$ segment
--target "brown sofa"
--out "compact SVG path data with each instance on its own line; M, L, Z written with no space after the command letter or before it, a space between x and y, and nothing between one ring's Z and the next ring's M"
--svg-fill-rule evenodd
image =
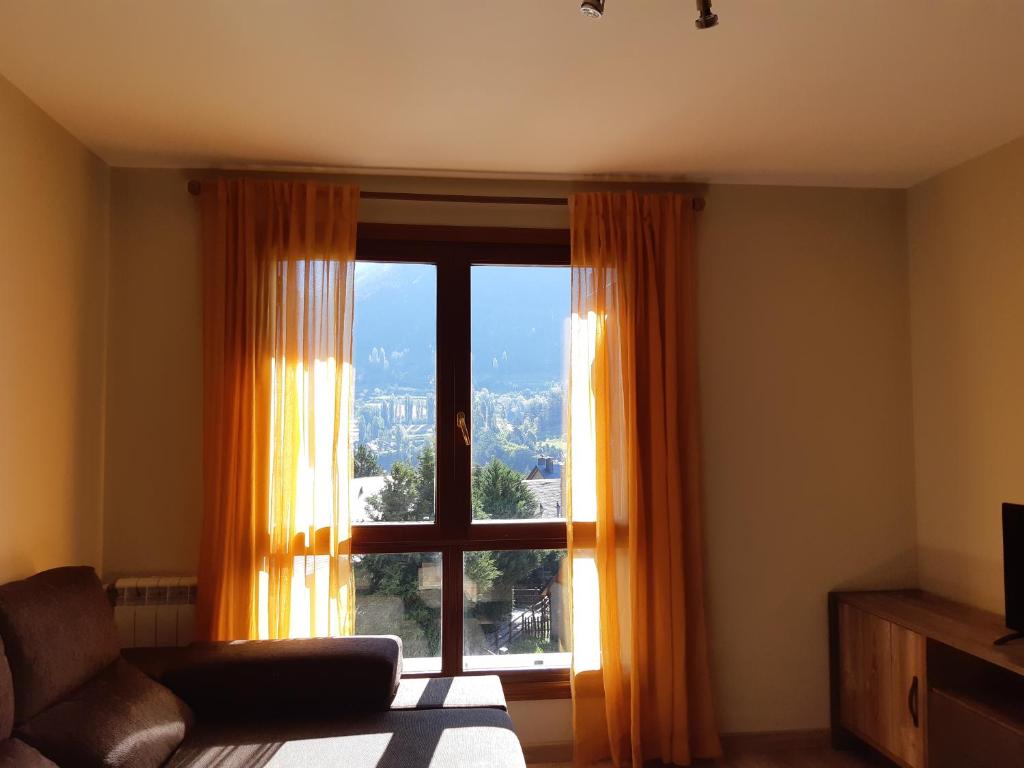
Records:
M401 679L402 641L392 636L309 640L198 644L179 651L137 654L133 663L121 654L109 600L91 568L73 567L50 570L0 588L0 768L150 766L229 768L344 766L348 768L421 768L451 766L522 768L526 764L506 709L500 682L496 677Z

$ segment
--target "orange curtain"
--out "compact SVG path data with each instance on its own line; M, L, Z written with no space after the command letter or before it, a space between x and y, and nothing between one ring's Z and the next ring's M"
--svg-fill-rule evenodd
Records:
M696 279L691 198L680 195L587 193L572 197L572 310L568 463L570 550L572 572L574 725L577 765L610 758L615 765L643 766L648 760L688 766L694 759L719 756L720 748L712 706L705 622L697 416Z
M213 640L320 636L352 633L354 620L349 505L353 293L358 189L347 186L248 179L225 179L203 184L204 510L197 601L198 636Z

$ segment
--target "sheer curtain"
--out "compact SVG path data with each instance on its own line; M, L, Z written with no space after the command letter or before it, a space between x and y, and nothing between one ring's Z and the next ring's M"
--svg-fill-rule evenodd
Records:
M349 505L353 293L358 189L349 186L247 179L223 179L203 184L204 420L204 513L197 599L198 634L205 639L287 638L347 634L353 630L354 616Z
M568 460L569 542L572 571L574 734L578 766L609 757L616 766L640 766L650 759L680 765L721 753L711 703L704 605L697 411L696 288L692 201L685 196L626 193L587 193L572 197L572 313Z

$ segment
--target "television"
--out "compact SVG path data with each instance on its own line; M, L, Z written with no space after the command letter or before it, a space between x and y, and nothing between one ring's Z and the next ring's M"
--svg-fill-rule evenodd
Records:
M997 646L1024 637L1024 504L1003 503L1002 508L1004 581L1005 607L1006 613L1006 627L1014 632L996 641Z

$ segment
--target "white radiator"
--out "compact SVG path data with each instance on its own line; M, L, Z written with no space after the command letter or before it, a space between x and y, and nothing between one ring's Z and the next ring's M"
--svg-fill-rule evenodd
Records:
M126 578L116 580L113 586L115 597L114 615L123 648L136 647L182 646L194 641L196 577L150 577L146 578Z

